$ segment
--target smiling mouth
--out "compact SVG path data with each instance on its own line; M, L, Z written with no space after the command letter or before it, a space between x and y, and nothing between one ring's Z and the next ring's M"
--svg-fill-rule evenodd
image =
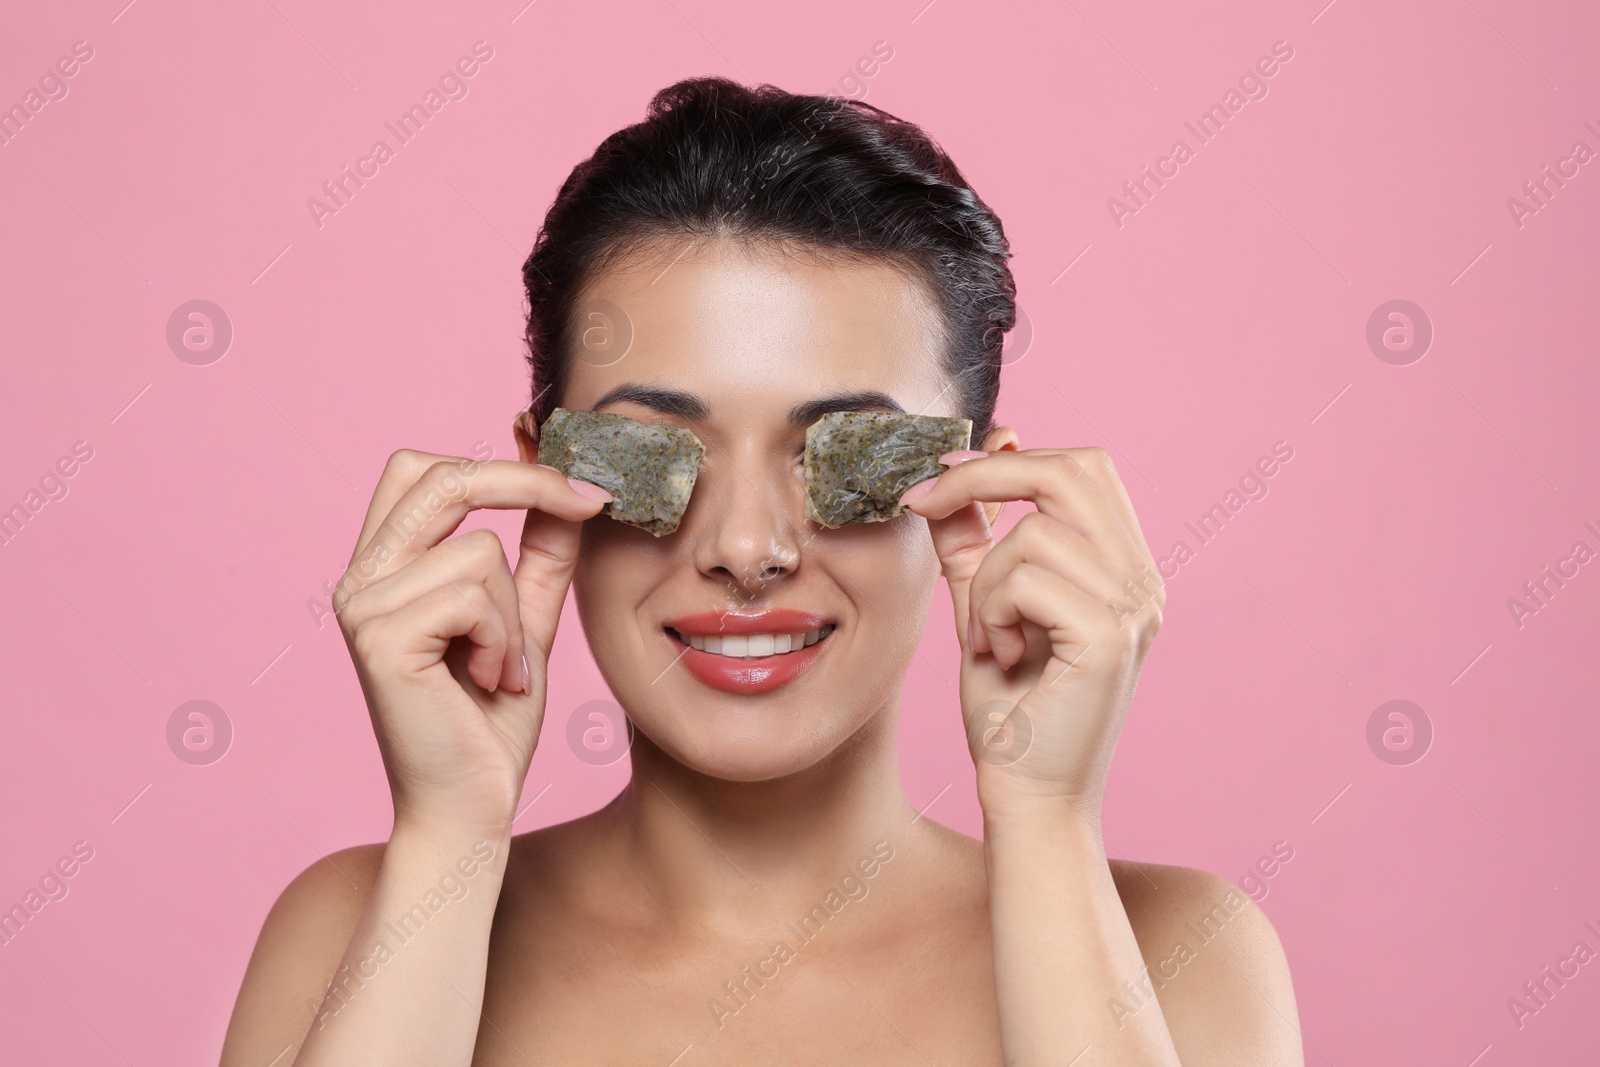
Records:
M829 623L819 628L801 632L709 635L689 635L681 633L669 626L665 628L668 634L684 645L704 652L734 659L754 659L794 653L823 641L836 629L836 624Z

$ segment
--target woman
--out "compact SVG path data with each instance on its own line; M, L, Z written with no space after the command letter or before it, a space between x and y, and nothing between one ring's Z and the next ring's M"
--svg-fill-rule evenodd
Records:
M1163 590L1127 495L1102 449L1021 448L1015 431L993 425L1003 333L1015 322L1014 290L1002 226L922 131L866 105L697 78L658 93L646 121L613 134L564 184L524 269L535 403L514 425L521 461L471 461L402 450L387 464L335 601L388 770L396 816L389 841L338 852L298 876L272 908L246 974L223 1054L224 1065L857 1063L1240 1065L1302 1063L1293 996L1282 948L1265 916L1227 883L1197 870L1106 860L1099 806L1112 748L1161 617ZM510 828L544 715L546 660L570 582L596 663L636 729L629 786L593 815L513 838ZM830 530L805 519L801 460L808 424L841 409L970 417L979 448L943 456L947 471L904 494L910 515ZM691 428L707 449L681 528L663 538L598 516L609 493L536 464L538 425L556 405ZM962 651L959 689L985 822L982 843L919 816L899 787L895 738L901 688L941 572L947 581ZM491 532L448 536L473 507L528 510L514 572ZM743 659L691 646L711 634L789 636L793 651ZM1037 507L997 541L990 525L1008 500ZM632 339L597 359L585 331L610 325Z

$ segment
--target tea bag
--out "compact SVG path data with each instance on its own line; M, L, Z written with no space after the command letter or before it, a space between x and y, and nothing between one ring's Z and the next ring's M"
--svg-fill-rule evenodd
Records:
M601 513L660 537L676 531L686 509L704 453L702 442L688 428L644 423L621 415L556 408L539 431L538 460L572 477L598 485L610 492L614 499L605 505Z
M835 412L824 416L807 429L805 455L806 517L832 530L853 523L886 521L903 513L897 501L910 486L941 474L946 468L937 461L942 454L970 448L971 421L963 418L863 412Z

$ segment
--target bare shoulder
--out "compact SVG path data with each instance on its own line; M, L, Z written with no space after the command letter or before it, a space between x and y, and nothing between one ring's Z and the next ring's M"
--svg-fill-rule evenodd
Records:
M266 1063L305 1040L331 978L344 954L378 874L385 844L368 844L337 851L313 863L293 879L280 894L263 923L243 979L224 1044L221 1065Z
M1303 1053L1296 1004L1286 956L1278 935L1262 909L1228 880L1195 868L1112 860L1111 871L1146 966L1145 974L1131 977L1109 1002L1108 1009L1120 1021L1143 1010L1155 998L1185 1064L1303 1064Z

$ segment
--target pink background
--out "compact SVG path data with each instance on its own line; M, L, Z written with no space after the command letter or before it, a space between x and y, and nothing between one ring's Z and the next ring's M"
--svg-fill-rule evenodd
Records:
M1600 161L1589 163L1519 228L1506 202L1580 140L1600 151L1600 17L1590 5L1483 0L981 5L965 0L754 5L712 1L414 5L106 3L12 6L0 44L0 105L16 102L80 39L95 55L0 153L0 303L5 355L0 508L19 502L78 440L94 455L0 552L6 650L0 905L10 907L79 839L95 856L0 954L1 1054L9 1063L213 1063L258 924L284 883L323 852L384 837L390 809L380 763L343 641L306 606L342 571L383 459L400 446L466 455L478 439L511 457L510 419L526 400L519 266L567 170L673 79L707 72L804 91L849 90L926 126L1005 221L1034 342L1007 370L1001 412L1030 445L1111 447L1158 557L1182 538L1197 552L1170 580L1168 618L1123 736L1107 804L1113 854L1207 868L1237 881L1280 840L1295 849L1262 901L1290 954L1309 1063L1546 1064L1594 1058L1600 965L1589 965L1519 1030L1505 1002L1600 923L1594 775L1600 563L1589 563L1519 628L1506 602L1581 539L1600 550L1594 360ZM903 750L907 791L931 816L976 833L977 806L954 701L954 644L942 596L908 683ZM627 764L589 768L561 743L570 709L605 694L569 607L520 831L592 811L621 786ZM413 141L319 230L305 204L481 38L495 55ZM1280 39L1295 52L1226 128L1119 229L1106 201L1150 164ZM173 309L199 297L221 305L236 333L226 357L204 367L179 361L164 337ZM1392 298L1420 304L1436 330L1430 351L1407 367L1381 362L1365 341L1368 316ZM1403 767L1379 761L1365 739L1373 709L1397 697L1420 704L1435 730L1426 758ZM167 718L192 698L222 706L236 733L223 760L192 767L168 751ZM1281 439L1295 454L1209 545L1185 530ZM860 84L840 80L881 39L894 56ZM486 519L511 542L517 519Z

